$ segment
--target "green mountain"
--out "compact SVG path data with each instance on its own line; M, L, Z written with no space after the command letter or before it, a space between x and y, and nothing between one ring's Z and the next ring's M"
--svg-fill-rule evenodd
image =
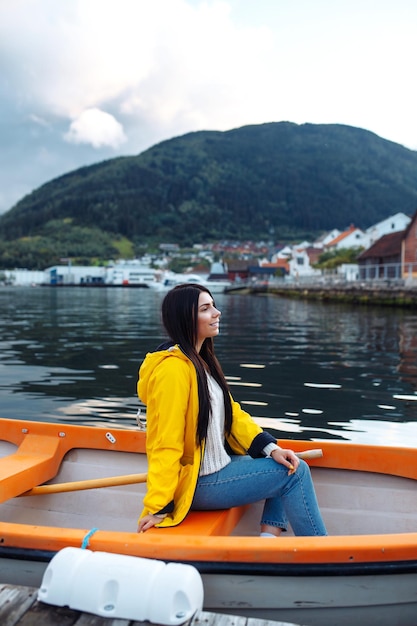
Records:
M51 181L25 197L0 218L0 236L5 242L21 238L45 235L45 229L63 222L77 229L99 229L110 237L124 237L137 244L141 242L174 242L184 245L207 241L230 239L270 239L284 241L305 233L316 234L336 227L342 229L352 223L365 228L397 212L414 213L417 206L417 153L362 129L340 125L319 125L283 122L244 127L225 132L207 131L190 133L161 143L136 156L117 158L79 169Z

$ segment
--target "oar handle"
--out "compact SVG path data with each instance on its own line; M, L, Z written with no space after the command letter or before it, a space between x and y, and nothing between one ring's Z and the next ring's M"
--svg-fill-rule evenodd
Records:
M78 481L37 486L22 494L22 496L41 495L91 489L140 483L146 482L147 478L147 473L135 474ZM322 457L323 453L321 449L313 449L295 453L300 459L312 459Z
M98 488L133 484L146 482L147 478L146 472L141 474L133 474L78 481L37 486L22 494L22 496L41 495L74 491Z
M323 457L323 453L322 449L310 449L312 450L308 450L300 452L295 452L296 456L303 460L308 459L320 458Z

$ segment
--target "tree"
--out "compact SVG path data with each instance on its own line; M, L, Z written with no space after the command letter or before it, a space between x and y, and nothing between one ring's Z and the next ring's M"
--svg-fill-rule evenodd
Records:
M358 255L362 252L363 248L361 247L353 247L351 248L345 248L330 250L321 254L316 264L312 265L316 269L334 269L343 264L347 264L356 263Z

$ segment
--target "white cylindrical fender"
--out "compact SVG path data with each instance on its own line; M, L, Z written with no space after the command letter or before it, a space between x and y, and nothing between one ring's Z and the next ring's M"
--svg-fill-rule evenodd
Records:
M89 558L89 551L73 548L64 548L57 553L50 561L44 573L41 587L38 593L38 598L46 602L59 606L69 606L71 586L69 581L73 581L77 575L77 570L81 567L84 560ZM42 596L50 598L50 600L43 600Z
M43 577L42 584L38 592L38 600L58 606L64 606L106 617L152 622L169 626L176 626L190 619L195 612L202 609L204 594L202 580L198 570L192 566L178 563L166 563L162 561L109 553L66 547L56 554L48 565Z
M157 578L157 582L150 591L147 618L151 623L177 625L191 618L197 610L202 610L204 596L202 579L197 569L189 565L177 563L167 563Z

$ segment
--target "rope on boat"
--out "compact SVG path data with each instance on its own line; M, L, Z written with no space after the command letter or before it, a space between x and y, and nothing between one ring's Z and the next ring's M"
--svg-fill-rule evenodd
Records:
M83 539L81 546L81 549L87 549L89 545L89 541L92 535L96 533L99 529L97 528L93 528L87 533Z

